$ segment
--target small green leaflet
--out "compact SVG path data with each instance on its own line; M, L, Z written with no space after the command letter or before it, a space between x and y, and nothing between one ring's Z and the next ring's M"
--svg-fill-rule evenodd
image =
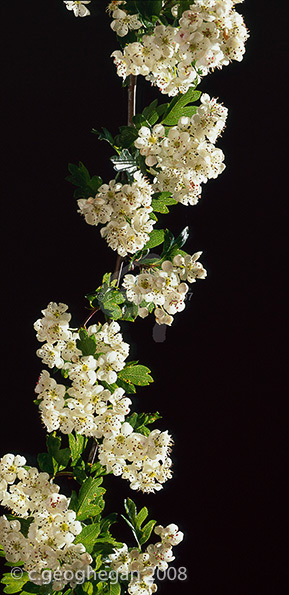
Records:
M62 470L66 468L70 459L70 449L68 448L61 449L61 438L48 434L46 441L48 452L46 453L40 453L38 456L38 463L41 470L50 474L54 476L57 472Z
M4 593L11 594L21 592L24 586L29 580L28 573L24 572L21 576L15 577L10 573L5 573L2 578L0 582L5 585L4 590L3 588Z
M149 539L151 535L153 529L156 523L156 521L155 520L151 520L140 530L142 531L142 535L139 540L140 545L142 545L146 543Z
M152 126L157 123L157 122L163 115L168 109L169 105L168 103L159 105L156 98L149 106L145 107L141 114L136 114L133 118L133 122L138 130L143 126Z
M86 296L90 303L93 308L98 308L109 318L116 320L122 318L123 313L123 309L118 304L123 304L126 300L124 293L116 286L116 280L111 280L111 273L106 273L103 277L101 286L94 291L96 292L86 295ZM95 349L93 354L95 353Z
M153 413L144 413L138 414L134 412L127 418L127 422L133 427L134 431L142 434L146 436L150 435L150 429L146 426L153 424L156 420L161 419L161 415L157 412Z
M110 583L109 585L109 589L108 594L111 595L120 595L121 591L121 587L119 583Z
M150 21L154 20L153 17L159 17L162 7L162 0L126 0L124 8L130 13L134 15L137 11L141 17L142 16L144 20L149 19Z
M150 520L146 525L142 526L148 515L148 511L146 507L142 508L138 514L137 509L135 503L128 497L124 502L125 511L128 517L122 516L127 523L131 528L137 542L140 546L147 542L156 523L156 520Z
M141 386L145 386L154 381L150 374L150 370L146 366L140 365L132 365L128 364L125 368L118 373L118 378L117 383L128 392L136 393L134 385Z
M171 193L169 192L159 192L161 193L157 193L153 194L152 199L151 205L154 211L156 212L165 213L169 213L169 208L168 210L167 205L174 205L178 204L176 200L172 198Z
M112 135L106 128L102 127L102 132L98 131L97 130L93 128L91 132L97 136L99 140L103 140L107 142L114 148L116 148L115 145L114 139Z
M164 260L164 258L171 258L177 254L185 255L186 253L181 250L182 246L184 245L187 240L189 236L189 228L190 227L186 226L179 235L176 239L170 230L165 230L165 235L163 247L163 251L161 256Z
M71 465L73 466L76 464L85 448L87 443L87 439L85 436L75 433L75 437L73 434L69 434L68 436L72 462Z
M163 125L168 126L173 126L177 124L179 119L184 116L190 117L196 112L197 108L196 106L188 105L198 100L202 92L194 90L194 88L190 88L184 95L179 95L170 102L168 109L162 122Z
M150 239L144 247L144 249L151 249L163 243L164 239L164 231L163 229L161 230L154 229L151 233L150 235Z
M89 336L86 330L87 329L81 328L79 332L79 337L80 337L76 342L77 348L81 350L82 354L85 356L94 355L96 351L96 340L95 335L93 335Z
M86 550L90 553L92 552L95 542L95 541L98 536L100 532L100 526L99 522L94 524L88 525L83 528L80 534L77 535L74 541L74 544L81 543L85 546Z
M68 168L71 175L66 177L66 180L76 186L78 187L74 192L74 198L88 198L92 196L94 197L99 189L103 182L99 176L95 176L91 177L87 169L82 162L79 162L79 165L69 164Z
M94 517L102 511L104 507L104 501L102 496L105 492L105 489L99 487L103 481L102 478L93 479L91 476L82 485L79 493L78 502L77 519L81 521L85 520L89 517Z
M133 126L122 126L118 129L120 129L120 134L115 137L115 143L116 147L118 147L122 149L127 149L134 144L134 142L138 136L138 132L136 128Z

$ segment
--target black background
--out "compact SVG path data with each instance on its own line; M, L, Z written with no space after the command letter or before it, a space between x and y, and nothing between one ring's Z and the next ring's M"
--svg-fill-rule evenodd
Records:
M194 284L192 297L185 311L177 316L163 343L153 341L153 318L122 326L125 339L132 344L131 357L150 367L156 383L139 391L135 402L138 410L159 410L164 416L158 427L170 430L174 438L174 477L159 494L146 496L131 493L126 482L110 476L106 482L113 492L107 510L120 509L123 497L134 496L139 506L147 504L160 523L177 522L186 534L185 542L176 549L176 565L189 567L189 582L163 584L161 592L200 595L259 593L283 594L282 583L286 575L286 512L281 514L281 503L285 501L288 438L287 401L284 378L285 317L284 308L287 197L285 192L287 135L286 76L282 60L288 51L285 11L271 3L248 1L239 7L251 32L244 60L205 77L201 89L220 99L230 110L226 129L218 144L224 151L227 168L221 176L204 186L201 202L195 207L176 207L163 223L177 233L187 224L191 229L187 251L203 250L202 261L208 271L208 280ZM86 224L77 213L72 187L65 181L68 162L84 161L89 170L107 181L113 178L109 144L99 142L89 130L105 126L114 133L126 120L126 90L122 88L109 54L118 46L104 10L106 2L96 2L97 13L93 18L75 19L59 0L8 3L2 7L5 33L2 118L4 190L2 196L2 300L1 317L2 343L2 452L20 452L34 465L36 453L44 449L45 437L33 399L33 390L42 366L35 353L38 346L32 325L50 300L68 303L76 327L86 316L85 294L99 285L103 273L114 268L115 254L107 248L97 229ZM138 111L160 94L143 80L139 80ZM118 536L129 539L124 527Z

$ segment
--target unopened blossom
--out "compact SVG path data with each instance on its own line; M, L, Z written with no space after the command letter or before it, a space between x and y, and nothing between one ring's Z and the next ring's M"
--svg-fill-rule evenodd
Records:
M78 17L84 17L90 15L90 12L86 5L90 4L92 0L82 0L80 1L76 0L70 1L72 0L64 0L64 3L69 11L73 11L75 16Z

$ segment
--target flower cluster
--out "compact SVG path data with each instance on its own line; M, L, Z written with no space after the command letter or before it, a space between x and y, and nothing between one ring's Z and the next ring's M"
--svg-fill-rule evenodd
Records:
M172 440L167 431L162 432L156 429L150 432L148 436L133 431L132 427L129 423L125 422L121 427L119 432L110 437L104 438L102 445L99 448L99 460L107 469L107 471L123 478L129 480L131 489L138 490L147 493L158 491L162 488L162 484L172 477L171 467L172 462L169 456L171 448Z
M158 86L161 92L173 96L180 92L185 93L189 87L198 83L200 78L215 68L220 68L224 65L228 65L231 60L241 60L245 50L244 45L248 35L242 16L233 9L238 0L195 0L194 4L182 14L178 26L156 24L152 35L144 35L141 40L126 45L123 52L119 51L113 52L112 56L117 67L118 75L125 78L131 74L136 75L142 75L154 85Z
M143 125L139 131L139 136L135 141L135 145L145 157L146 164L152 168L151 173L155 174L154 183L155 191L159 192L166 191L171 192L174 199L185 205L193 205L197 203L202 190L201 184L206 183L208 179L217 178L225 168L223 161L224 157L222 150L213 146L225 125L228 109L207 94L201 94L201 104L192 117L181 117L176 126L170 127L167 133L163 125L157 124L152 128Z
M184 256L178 254L174 257L172 262L167 260L162 263L161 268L152 267L136 276L130 274L124 275L123 285L126 290L128 300L129 300L138 306L138 316L145 318L153 309L157 324L162 324L171 325L173 321L173 314L182 311L185 307L185 297L188 290L188 286L184 281L192 283L199 279L204 279L206 276L206 271L198 260L202 253L198 252L191 256L187 254Z
M61 303L50 302L46 309L42 310L43 318L37 320L34 324L34 328L37 332L37 339L45 344L35 352L49 368L66 369L71 380L84 387L89 384L94 384L96 379L103 380L113 385L117 378L117 371L122 370L129 352L129 345L123 341L118 323L114 322L90 326L87 331L95 343L95 354L93 358L89 356L85 357L77 346L77 342L80 337L79 332L69 328L70 314L66 313L68 306Z
M49 432L58 430L64 434L74 432L103 441L99 448L99 461L110 471L130 481L132 489L139 489L145 492L161 489L163 483L171 477L171 460L169 456L171 439L167 432L152 431L148 437L133 431L132 426L125 420L130 411L131 399L125 396L125 391L119 387L109 390L101 384L115 385L120 371L124 368L126 359L129 353L129 345L123 341L119 324L115 321L101 325L93 325L87 328L87 337L94 340L95 354L84 356L78 347L80 337L79 332L72 332L68 326L70 315L66 312L68 306L51 302L43 312L44 317L36 321L35 327L39 341L49 341L36 352L48 366L61 368L71 385L60 384L44 369L41 374L35 390L43 423Z
M109 555L112 569L119 573L130 574L133 575L128 586L128 593L131 595L150 595L156 591L157 587L154 581L154 574L157 568L161 571L168 569L168 564L175 559L173 553L172 546L178 545L183 539L183 534L175 524L171 524L166 527L157 526L154 531L162 540L154 544L148 545L144 553L136 549L129 549L126 544L120 549Z
M139 171L134 174L135 181L131 184L127 184L123 185L113 180L106 184L102 185L94 198L82 199L78 200L79 212L84 216L87 223L91 225L106 224L101 229L101 236L105 238L111 248L117 251L120 256L126 256L128 253L133 254L144 247L149 239L149 235L153 228L155 221L149 217L152 211L151 200L153 191L152 187Z
M16 520L9 521L5 516L0 517L0 543L4 550L7 561L13 563L24 562L24 570L31 573L31 581L39 585L43 583L42 572L47 569L54 571L61 569L63 578L54 581L51 587L59 592L66 584L64 578L66 569L72 571L72 575L80 569L87 573L90 569L91 556L87 553L82 543L74 544L75 537L82 532L82 524L76 520L76 513L69 509L70 500L63 495L59 494L59 487L49 479L48 473L41 473L34 467L25 467L26 461L24 457L18 455L6 454L0 461L0 503L8 508L21 519L26 519L29 527L25 532L20 521ZM76 584L73 578L70 582L71 587Z
M82 1L74 0L64 0L64 3L69 11L73 11L75 16L78 17L84 17L90 15L90 12L86 5L91 3L91 0L80 0Z

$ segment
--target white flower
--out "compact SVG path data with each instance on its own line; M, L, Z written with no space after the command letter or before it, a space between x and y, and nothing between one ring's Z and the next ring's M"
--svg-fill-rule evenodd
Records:
M9 484L13 484L17 478L18 474L22 468L26 463L26 459L19 455L14 455L9 453L3 456L0 461L0 479L3 480Z
M50 368L56 367L61 369L64 364L64 361L61 356L61 350L64 346L64 343L60 342L53 344L45 343L41 348L36 351L37 356L41 358L43 363L47 365Z
M182 532L180 531L179 530L178 526L174 524L171 524L164 528L163 526L159 525L155 527L154 532L161 537L162 541L162 543L168 546L169 547L177 545L182 541L184 536Z
M91 0L80 0L82 1L76 0L64 0L64 4L65 4L67 9L74 12L75 17L84 17L89 15L90 13L89 9L84 5L90 4Z
M118 36L123 37L127 35L130 30L136 30L140 28L142 24L139 20L137 15L131 15L123 10L117 8L112 12L113 21L110 25L112 29Z
M61 340L68 340L71 336L68 323L71 317L66 311L68 307L64 304L58 304L50 302L45 310L41 310L45 317L37 320L34 324L34 328L37 332L37 339L40 341L46 341L53 344L55 342Z

